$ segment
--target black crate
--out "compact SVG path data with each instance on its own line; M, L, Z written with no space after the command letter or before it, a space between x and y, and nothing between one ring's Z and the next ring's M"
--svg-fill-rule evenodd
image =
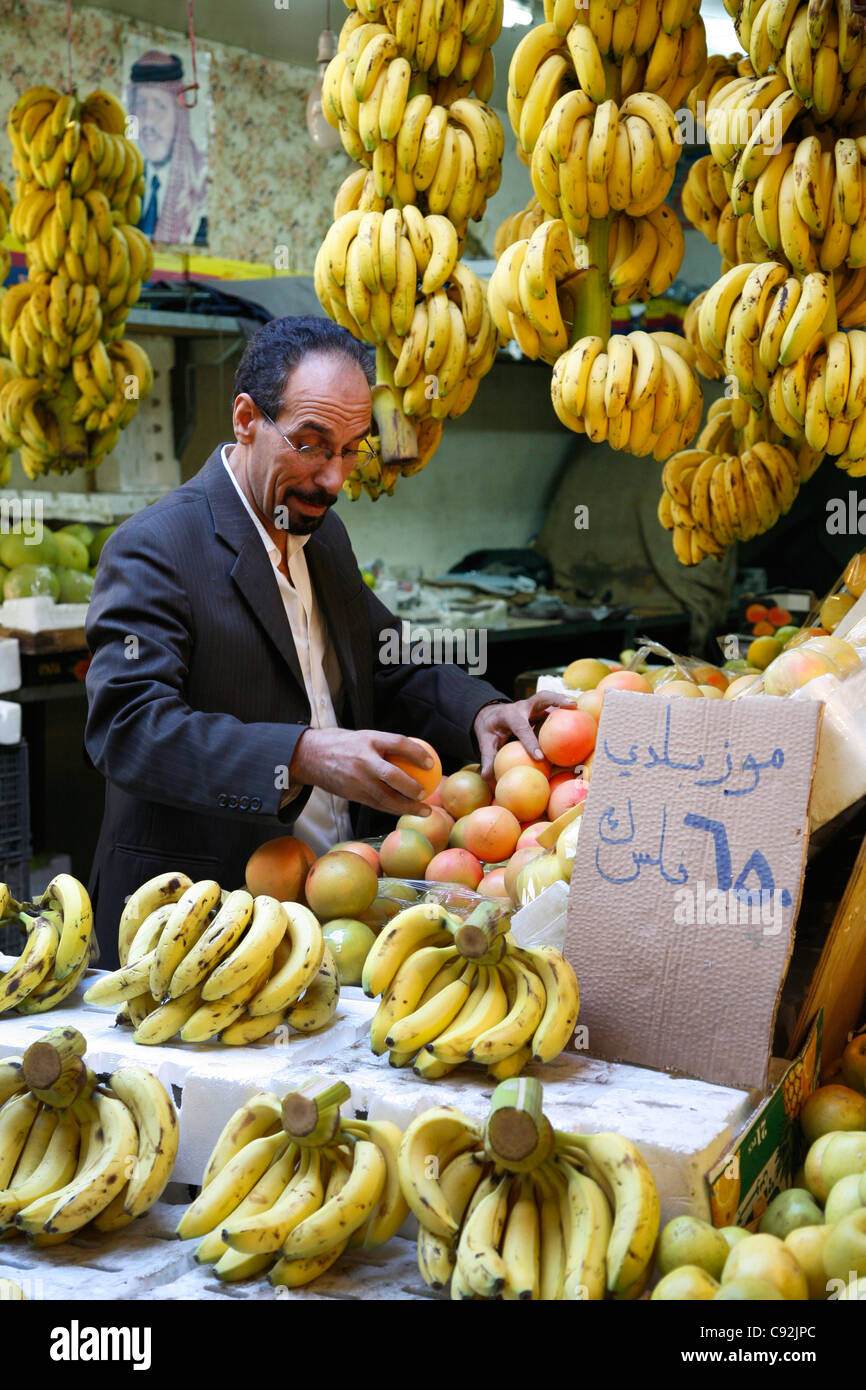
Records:
M13 897L19 901L30 900L30 833L28 755L27 744L23 740L15 745L0 745L0 881L7 883ZM20 952L22 939L17 926L0 927L0 949L16 954Z

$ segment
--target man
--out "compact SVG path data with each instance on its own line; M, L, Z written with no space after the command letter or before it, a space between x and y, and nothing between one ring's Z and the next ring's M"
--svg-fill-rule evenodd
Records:
M550 695L512 704L498 691L453 666L384 665L380 633L399 624L363 582L344 527L331 510L372 426L368 350L326 318L271 320L251 339L236 371L233 413L235 444L217 449L194 479L122 524L103 548L88 616L87 751L107 780L106 809L90 882L103 958L114 959L117 923L126 897L150 876L175 869L234 888L243 883L246 859L261 842L280 833L296 833L320 853L342 838L372 831L372 813L426 813L420 784L386 759L398 755L424 767L428 756L404 734L427 739L445 761L457 765L479 757L489 778L496 748L516 734L535 757L541 754L530 723L552 704L574 702Z
M182 61L177 54L150 50L132 65L129 78L129 107L131 116L138 122L137 139L145 159L145 189L139 226L152 240L164 243L205 245L207 241L206 220L206 159L193 140L190 129L190 113L181 96L184 86Z

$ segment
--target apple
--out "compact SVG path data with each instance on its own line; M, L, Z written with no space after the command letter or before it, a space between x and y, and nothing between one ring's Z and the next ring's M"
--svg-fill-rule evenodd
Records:
M809 1298L815 1300L825 1300L827 1295L826 1280L823 1263L823 1254L824 1246L832 1228L824 1223L806 1226L802 1226L790 1231L784 1240L785 1245L791 1250L806 1277L809 1289Z
M847 1175L866 1171L866 1132L842 1132L834 1134L823 1154L821 1164L821 1174L829 1196L836 1183Z
M764 687L767 694L775 696L787 696L819 676L827 674L838 675L837 669L834 663L818 652L811 652L804 646L793 647L789 646L771 662L764 672Z
M681 1266L701 1268L714 1282L719 1281L730 1251L726 1240L710 1223L690 1215L681 1215L670 1220L660 1231L656 1252L656 1260L661 1274L666 1275Z
M360 985L364 963L368 953L376 938L371 928L359 920L346 918L336 918L322 928L323 937L336 962L339 973L341 986Z
M860 1277L866 1275L866 1208L862 1208L843 1217L832 1229L825 1244L823 1253L824 1269L828 1279L835 1278L847 1281L850 1276Z
M850 1040L842 1053L841 1064L841 1073L842 1079L847 1086L866 1095L866 1030Z
M840 1178L831 1188L825 1205L824 1220L827 1225L833 1225L844 1216L864 1205L860 1199L859 1190L863 1173L853 1173Z
M651 1301L708 1301L714 1298L720 1287L719 1283L700 1266L693 1264L678 1265L663 1277L652 1292Z
M808 1190L793 1187L779 1193L772 1200L763 1214L759 1226L759 1231L777 1236L784 1240L790 1231L799 1227L820 1224L823 1219L821 1210Z
M718 1228L730 1250L742 1240L749 1237L752 1234L747 1229L735 1226L727 1226Z
M762 1280L774 1285L783 1298L790 1300L805 1300L809 1297L806 1277L791 1251L778 1236L770 1234L756 1234L738 1244L729 1252L722 1275L722 1283L726 1284L744 1277Z
M563 880L562 869L556 852L550 852L541 855L521 869L517 877L516 897L521 906L532 901L554 882Z
M805 1139L810 1144L830 1131L866 1131L866 1097L847 1086L832 1084L819 1087L808 1096L802 1107L799 1118Z
M823 1135L812 1143L807 1153L804 1165L804 1175L805 1185L819 1203L825 1202L828 1195L828 1189L822 1175L822 1167L823 1157L830 1140L835 1136L836 1132L832 1131Z

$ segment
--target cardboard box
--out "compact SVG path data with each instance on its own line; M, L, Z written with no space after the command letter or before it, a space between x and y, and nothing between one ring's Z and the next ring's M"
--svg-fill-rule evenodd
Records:
M752 1122L709 1176L717 1224L727 1224L747 1209L751 1219L793 1176L796 1113L817 1079L820 1055L817 1028L799 1040L800 1054L781 1076L770 1071L774 1024L793 944L809 834L809 802L820 729L822 705L760 697L734 702L674 699L613 690L606 694L571 882L565 951L579 976L589 1055L686 1075L717 1084L756 1089L765 1099ZM732 1160L740 1167L734 1208Z

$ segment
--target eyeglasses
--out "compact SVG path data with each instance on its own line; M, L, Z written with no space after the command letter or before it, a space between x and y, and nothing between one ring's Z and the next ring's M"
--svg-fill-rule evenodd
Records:
M289 447L293 450L311 467L326 467L333 458L338 456L337 451L333 451L321 445L312 445L296 446L262 407L256 405L261 414L277 431ZM364 443L358 448L341 451L338 455L344 463L352 468L369 466L376 458L376 451Z

